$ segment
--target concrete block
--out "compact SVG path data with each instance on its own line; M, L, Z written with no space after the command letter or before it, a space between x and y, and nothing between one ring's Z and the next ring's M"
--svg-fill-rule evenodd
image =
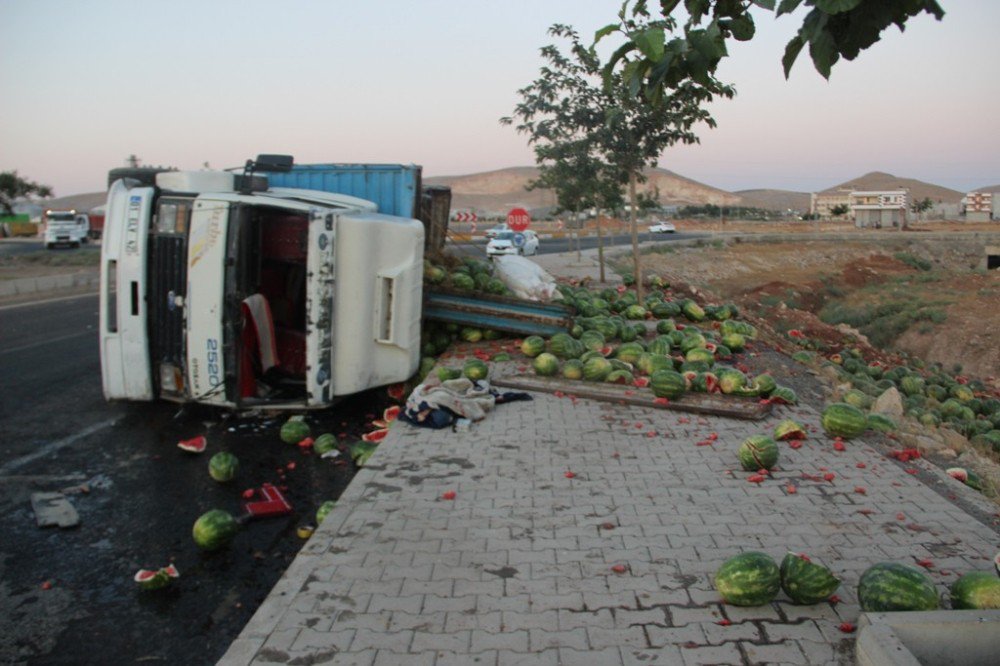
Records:
M947 664L983 664L996 663L1000 650L1000 610L947 610L939 611L887 613L867 613L860 616L855 658L860 666L943 666Z

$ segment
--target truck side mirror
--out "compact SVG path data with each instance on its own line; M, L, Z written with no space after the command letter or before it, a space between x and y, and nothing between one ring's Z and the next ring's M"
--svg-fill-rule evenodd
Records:
M289 155L282 155L262 154L257 156L254 162L254 171L281 172L287 172L291 170L293 165L293 157Z

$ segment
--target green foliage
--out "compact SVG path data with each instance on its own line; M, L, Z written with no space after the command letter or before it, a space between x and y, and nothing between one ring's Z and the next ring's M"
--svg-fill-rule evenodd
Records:
M836 302L826 304L819 313L820 320L833 325L844 323L860 330L876 347L888 347L912 326L920 322L939 324L947 320L947 314L939 306L947 304L942 301L922 303L907 299L852 307ZM923 325L920 332L924 332Z
M850 210L849 206L845 204L838 204L830 208L831 215L835 217L839 217L847 214Z
M12 215L14 202L19 199L29 199L35 196L42 198L52 196L52 187L21 178L15 170L11 171L0 172L0 210L3 214Z
M707 86L713 80L720 61L728 55L727 43L731 40L746 41L755 37L755 26L751 9L755 7L774 12L775 17L803 11L803 20L797 34L786 46L782 61L786 79L799 55L806 47L817 71L825 78L829 78L832 68L841 57L852 60L879 40L886 29L894 25L903 30L909 19L926 12L940 20L945 13L936 0L770 0L684 0L683 8L690 17L682 23L673 15L681 8L681 0L659 0L659 12L651 11L648 0L624 0L615 21L595 32L595 43L616 33L625 39L604 68L604 75L609 78L616 74L622 76L629 92L656 105L665 104L669 92L691 81Z
M912 267L922 271L930 271L934 265L929 261L905 252L898 252L894 254L894 258Z

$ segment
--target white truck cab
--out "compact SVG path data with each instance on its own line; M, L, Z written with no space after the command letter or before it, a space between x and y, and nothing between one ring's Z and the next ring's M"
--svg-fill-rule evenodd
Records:
M101 261L100 350L104 396L110 400L165 400L200 403L237 410L260 407L297 410L328 407L342 396L410 378L419 364L424 226L417 220L380 214L373 203L354 197L313 190L282 188L268 189L264 178L218 171L156 173L154 186L124 179L113 182L108 195Z
M88 216L75 210L47 210L44 215L45 221L44 241L46 249L51 249L59 245L68 245L74 247L78 247L87 241L90 229Z

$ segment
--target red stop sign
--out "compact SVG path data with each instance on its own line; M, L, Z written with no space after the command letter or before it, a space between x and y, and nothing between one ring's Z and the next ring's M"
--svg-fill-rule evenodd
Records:
M527 229L530 223L530 217L527 211L522 208L514 208L507 214L507 224L510 229L516 232L522 232Z

